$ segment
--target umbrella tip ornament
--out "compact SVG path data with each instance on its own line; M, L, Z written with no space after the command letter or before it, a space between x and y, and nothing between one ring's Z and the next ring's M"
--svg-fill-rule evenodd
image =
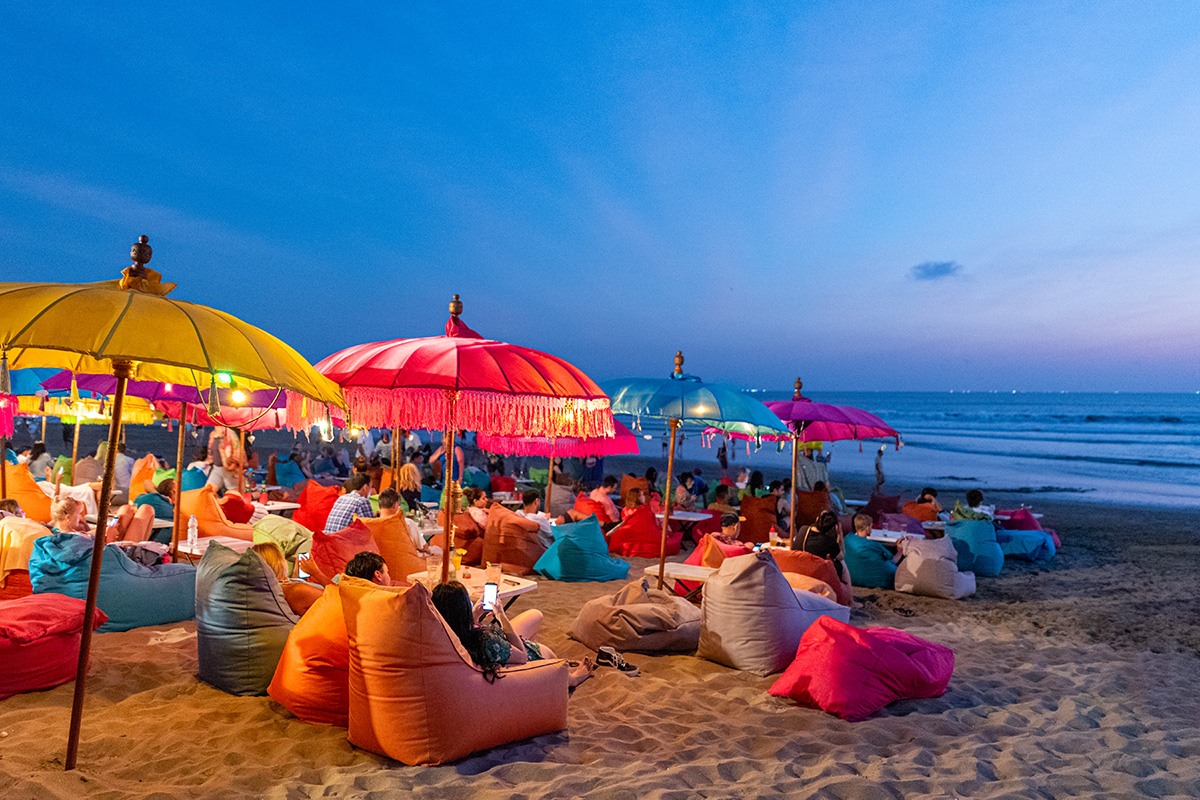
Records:
M177 286L173 283L165 283L161 282L162 274L146 266L152 258L152 247L148 244L149 236L141 235L136 243L131 247L130 256L133 263L122 271L122 278L119 283L121 289L134 291L161 296L167 295Z
M678 350L674 358L674 375L682 375L682 368L685 360L681 350Z
M147 235L141 235L136 243L131 248L131 258L133 262L133 267L138 268L144 267L152 259L152 247L148 244L149 238Z
M463 304L460 299L460 295L454 293L452 301L449 304L449 313L453 316L460 316L463 311Z
M801 378L797 377L794 383L794 392L793 399L799 399L802 395L802 391L803 383Z

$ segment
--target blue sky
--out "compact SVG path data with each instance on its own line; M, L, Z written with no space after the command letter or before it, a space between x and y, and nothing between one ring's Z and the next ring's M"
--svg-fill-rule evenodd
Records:
M482 333L561 354L599 379L667 373L675 349L684 349L689 371L742 385L786 389L799 373L809 389L1197 390L1200 386L1200 24L1192 3L746 4L642 7L630 4L448 4L211 4L9 5L0 14L0 279L93 281L115 276L137 234L150 234L155 266L180 285L175 296L227 309L286 339L313 361L358 342L440 333L451 293L463 295L466 321Z

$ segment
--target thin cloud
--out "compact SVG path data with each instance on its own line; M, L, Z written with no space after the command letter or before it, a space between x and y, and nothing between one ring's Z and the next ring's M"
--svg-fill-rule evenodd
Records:
M960 275L964 269L963 265L955 261L945 261L941 262L927 261L912 267L911 275L914 280L923 281L931 281L944 279Z

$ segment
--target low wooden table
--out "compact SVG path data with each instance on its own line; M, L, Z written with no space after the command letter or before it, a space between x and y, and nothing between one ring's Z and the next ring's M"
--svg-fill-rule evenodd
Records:
M504 607L507 611L518 596L536 590L537 583L527 579L507 574L503 574L498 585L498 598L505 602ZM466 587L473 602L477 601L482 595L486 577L486 567L462 567L456 579ZM423 582L428 586L429 580L427 570L410 574L406 578L409 583ZM469 569L469 577L463 576Z
M667 562L664 566L664 582L673 580L676 584L682 581L695 582L702 585L712 574L716 572L716 568L699 565L693 565L676 562ZM652 565L645 568L644 573L657 580L659 569L658 565ZM691 601L699 592L702 586L698 586L688 591L683 595L684 599Z
M895 531L873 529L870 536L866 537L868 540L882 543L890 547L898 546L899 541L905 538L920 538L913 535Z
M268 513L274 513L281 514L286 511L299 509L302 506L298 503L282 501L270 501L262 505L262 503L258 504L264 507Z
M683 535L692 535L692 529L700 522L711 519L711 515L704 513L678 510L671 510L671 520L677 520L683 524ZM664 513L657 513L656 518L661 521L664 516Z
M217 542L240 553L244 552L255 543L251 541L231 537L219 536L197 538L195 548L189 548L186 538L182 539L178 544L178 553L194 564L194 559L201 558L212 542Z
M174 523L170 520L165 520L154 518L152 522L152 529L158 529L171 528ZM88 522L95 525L97 520L97 515L93 514L88 514L83 518ZM116 520L116 517L110 517L110 523Z

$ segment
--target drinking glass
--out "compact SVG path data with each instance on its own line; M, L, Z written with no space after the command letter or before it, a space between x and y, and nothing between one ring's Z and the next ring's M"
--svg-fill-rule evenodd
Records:
M502 565L498 563L492 563L488 562L486 570L486 582L500 584L502 576Z
M431 554L426 558L427 570L427 578L431 588L441 580L442 562L442 553Z

